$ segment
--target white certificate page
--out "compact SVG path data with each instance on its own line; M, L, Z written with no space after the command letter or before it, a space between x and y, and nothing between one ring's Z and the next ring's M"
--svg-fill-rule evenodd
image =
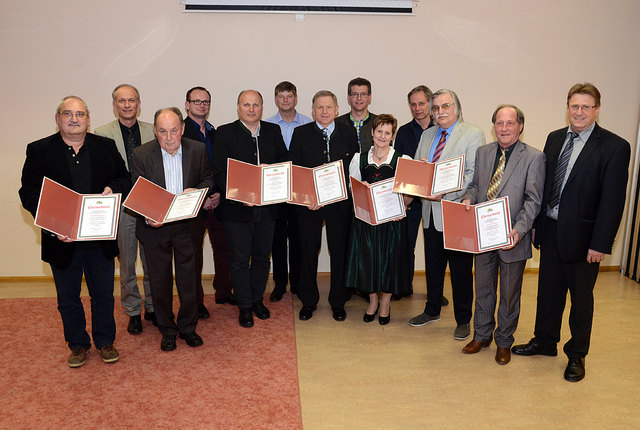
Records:
M346 194L344 182L344 178L338 163L332 163L314 170L314 179L318 200L318 204L321 205L346 198Z
M464 169L464 155L446 160L435 164L432 188L432 195L444 194L448 192L459 190L461 187Z
M284 202L290 200L290 180L291 170L289 164L280 164L275 166L263 167L262 170L262 204Z
M82 205L78 229L78 240L86 240L109 239L116 237L118 215L120 207L121 194L112 194L104 196L83 196L82 201Z
M507 236L510 230L510 224L509 215L507 207L507 201L504 197L500 199L494 200L481 204L475 205L479 249L481 252L488 249L510 245L512 240Z
M376 220L378 223L386 221L390 221L395 219L402 218L405 214L403 199L401 194L393 193L394 179L390 177L390 179L378 182L371 185L370 190L372 194L373 201Z
M177 195L175 197L165 217L164 222L168 222L186 218L195 217L197 214L207 189L200 189L198 190L192 191Z

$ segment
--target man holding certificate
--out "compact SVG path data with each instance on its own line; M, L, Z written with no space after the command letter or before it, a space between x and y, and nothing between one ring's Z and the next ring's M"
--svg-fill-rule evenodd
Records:
M463 121L461 105L456 94L452 90L442 89L434 93L430 106L437 127L428 128L422 135L414 158L434 163L464 154L465 163L461 190L445 194L432 195L422 200L422 205L425 251L425 270L427 285L427 301L424 312L408 321L410 325L416 327L440 320L445 271L448 261L450 269L455 317L457 324L454 334L455 340L464 340L469 336L473 299L473 278L472 274L473 256L464 252L445 250L443 240L442 208L440 203L442 199L459 202L473 178L476 149L485 143L484 134L480 129Z
M317 281L318 254L321 246L322 224L326 222L326 232L330 256L331 284L329 298L334 320L343 321L346 317L344 306L346 295L344 282L347 245L352 217L352 203L350 198L323 206L317 204L298 208L298 223L302 240L301 247L301 265L298 295L303 305L298 317L303 321L311 318L319 300ZM345 170L344 182L348 181L346 166L350 164L352 158L358 150L358 141L355 128L335 121L338 111L337 97L331 92L323 90L316 93L312 100L312 114L315 121L298 127L294 130L289 153L290 160L296 165L311 168L335 161L342 160Z
M196 218L188 218L165 224L140 217L137 224L136 235L143 245L147 260L152 296L159 329L162 334L161 349L166 352L176 349L176 335L185 340L188 346L195 347L202 345L204 340L195 332L198 319L198 308L196 274L196 258L195 251L199 242ZM204 144L190 139L183 138L184 126L182 114L177 107L158 110L154 116L154 131L156 139L134 149L132 176L134 183L140 176L177 195L198 189L208 189L207 194L210 194L213 187L213 179ZM172 310L173 296L173 281L172 260L175 260L175 279L180 300L180 307L176 321Z
M57 292L58 308L62 318L65 339L71 351L67 361L69 367L75 368L83 365L91 345L91 337L104 362L116 362L119 358L118 351L113 347L116 331L114 316L114 259L118 254L117 240L73 241L68 237L41 230L42 260L50 264ZM45 177L81 194L95 194L128 193L130 186L130 176L113 140L88 133L90 122L89 111L83 100L74 96L64 98L57 108L55 119L59 131L50 136L29 144L22 172L22 184L19 193L23 207L36 217L41 189ZM92 336L87 333L84 308L80 296L83 274L86 280L91 302Z
M549 133L544 149L547 160L546 176L542 208L535 224L534 246L540 246L540 265L534 337L526 344L513 346L513 354L529 356L534 355L556 356L567 293L570 292L571 306L569 321L571 338L563 347L569 360L563 377L570 382L578 382L585 377L585 358L589 350L594 307L593 291L598 274L599 264L611 251L625 205L630 149L629 143L613 133L600 127L596 121L600 108L600 92L592 83L578 83L569 90L567 98L567 113L570 126Z
M229 199L224 195L215 213L223 220L230 254L230 275L239 309L239 324L243 327L250 327L254 326L253 313L261 320L270 318L270 312L263 303L263 296L268 278L270 263L269 258L272 246L274 227L278 212L277 205L258 206ZM233 180L241 182L244 178L228 177L228 159L255 165L278 163L287 160L287 151L279 126L261 120L264 100L258 91L246 90L239 94L237 104L238 120L219 127L213 152L214 179L222 194L234 186Z
M531 258L531 228L541 206L545 172L545 157L542 152L520 141L519 137L524 127L524 113L514 105L500 105L493 114L492 120L497 141L477 149L473 180L462 199L469 211L469 205L488 201L501 197L508 196L512 228L508 235L513 240L513 244L502 249L477 254L475 258L475 295L474 338L462 351L466 354L473 354L490 345L494 336L497 347L495 359L498 364L507 364L510 360L510 349L514 341L520 310L520 296L526 260ZM498 310L497 325L494 317L497 299L498 273L500 278L500 302Z

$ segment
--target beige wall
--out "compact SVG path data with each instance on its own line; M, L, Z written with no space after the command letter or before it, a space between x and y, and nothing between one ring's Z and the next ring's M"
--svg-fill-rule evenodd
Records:
M345 94L347 80L360 75L373 81L373 113L393 112L403 124L410 119L405 96L410 88L423 82L434 90L447 86L459 94L465 120L480 126L491 140L490 114L498 103L515 103L523 109L527 119L523 141L542 149L547 132L566 125L565 100L567 89L578 80L596 83L603 95L600 124L630 141L635 146L640 104L640 25L640 3L636 0L602 2L581 0L553 1L420 1L413 17L348 15L307 15L302 23L289 14L185 14L176 0L153 0L92 2L73 0L62 2L36 1L4 2L0 14L2 38L0 42L3 102L1 106L3 164L0 174L1 225L3 234L0 276L49 275L49 267L39 260L39 234L30 215L21 208L17 194L26 143L55 132L53 117L58 100L69 93L84 97L91 110L92 128L113 120L109 94L116 84L129 81L140 89L143 101L141 119L150 121L156 108L171 105L183 106L185 90L198 83L213 91L212 123L216 126L235 119L235 100L240 89L256 88L266 96L265 117L275 113L271 97L273 86L282 79L292 80L299 87L299 110L308 115L312 93L325 88L337 93L343 114L347 109ZM613 254L604 265L621 264L621 234ZM327 257L323 252L320 270L328 270ZM210 258L204 272L213 271ZM421 252L416 269L423 269Z

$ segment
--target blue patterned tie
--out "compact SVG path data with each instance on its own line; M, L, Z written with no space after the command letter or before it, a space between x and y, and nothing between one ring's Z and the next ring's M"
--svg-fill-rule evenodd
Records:
M570 138L559 158L557 163L553 180L551 187L551 191L549 201L549 207L553 208L559 205L561 188L565 177L569 161L572 153L573 147L574 139L579 136L578 133L569 132Z

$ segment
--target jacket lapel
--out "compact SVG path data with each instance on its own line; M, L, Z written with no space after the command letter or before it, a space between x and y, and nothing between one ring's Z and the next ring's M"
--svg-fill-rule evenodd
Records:
M570 174L567 180L567 183L573 179L581 168L587 164L587 161L591 156L597 147L600 137L600 128L597 123L596 123L594 128L588 140L579 155L574 164Z

